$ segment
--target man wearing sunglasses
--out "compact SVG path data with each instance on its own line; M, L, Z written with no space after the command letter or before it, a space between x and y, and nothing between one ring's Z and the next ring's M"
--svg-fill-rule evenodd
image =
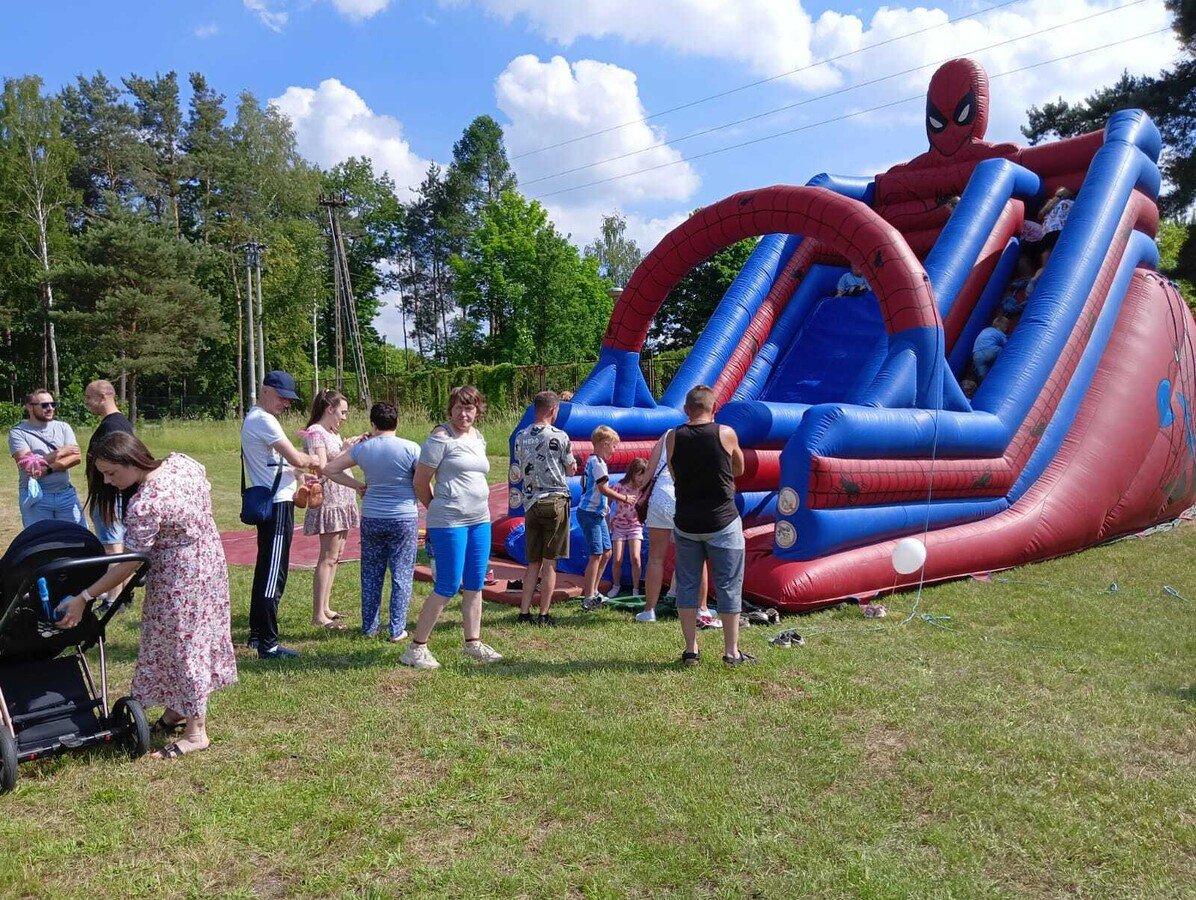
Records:
M67 424L56 419L57 404L50 392L42 387L30 392L26 399L27 418L9 432L9 450L19 469L19 499L23 525L27 527L36 522L49 519L85 524L77 493L70 480L69 469L80 464L80 450L72 428Z

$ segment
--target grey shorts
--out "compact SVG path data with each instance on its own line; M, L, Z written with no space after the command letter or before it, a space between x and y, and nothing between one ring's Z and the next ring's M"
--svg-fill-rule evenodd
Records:
M721 615L739 614L742 607L742 590L745 562L745 545L741 519L737 518L719 531L706 534L693 534L674 529L675 565L674 579L676 583L677 607L681 609L695 609L701 604L699 595L702 569L709 561L717 605L717 612Z

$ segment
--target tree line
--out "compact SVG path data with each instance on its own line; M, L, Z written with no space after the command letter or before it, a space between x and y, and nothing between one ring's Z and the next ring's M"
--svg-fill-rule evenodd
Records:
M100 376L114 380L136 416L139 396L171 390L201 397L215 415L242 411L251 374L245 370L245 244L265 244L262 286L268 364L310 376L313 339L329 359L333 327L331 258L321 194L342 197L349 271L369 369L385 368L383 340L372 324L383 302L398 296L406 326L400 342L410 349L402 365L557 364L596 354L611 308L610 288L623 283L642 257L617 214L605 219L601 237L582 253L554 228L542 206L520 195L496 121L482 115L466 126L446 168L432 165L411 200L401 199L391 178L358 157L324 170L301 157L290 120L246 91L230 101L198 73L191 73L184 105L177 73L129 76L115 82L99 71L50 94L36 75L6 79L0 100L0 369L12 401L39 382L60 393Z

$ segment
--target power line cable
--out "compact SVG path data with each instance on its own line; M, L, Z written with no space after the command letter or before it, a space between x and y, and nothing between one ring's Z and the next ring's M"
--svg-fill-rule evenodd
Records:
M922 93L778 132L653 166L548 192L533 195L534 199L543 199L613 182L755 145L822 126L848 120L915 101L923 101L926 95ZM1026 65L990 76L990 81L1108 49L1137 40L1168 32L1173 29L1168 26L1098 46Z
M655 144L522 182L525 187L632 157L668 146L674 146L689 140L765 118L822 100L827 99L917 72L927 68L938 66L958 56L981 53L1043 35L1093 19L1139 5L1147 0L1132 0L1122 5L1106 9L982 47L976 48L890 74L854 84L732 121L698 130L671 140L664 144Z
M920 35L965 20L978 17L1025 0L1003 0L1005 1L942 22L855 49L826 59L690 101L641 117L511 156L512 161L571 144L665 116L675 112L694 107L822 66L912 37Z

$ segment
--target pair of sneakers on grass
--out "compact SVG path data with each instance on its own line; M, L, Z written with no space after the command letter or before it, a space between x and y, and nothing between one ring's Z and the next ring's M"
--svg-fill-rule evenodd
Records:
M430 670L440 668L441 664L434 656L426 643L422 644L413 641L400 658L400 664L418 669ZM479 640L473 640L464 642L461 652L464 657L473 661L487 664L496 663L503 659L502 655L488 645Z

